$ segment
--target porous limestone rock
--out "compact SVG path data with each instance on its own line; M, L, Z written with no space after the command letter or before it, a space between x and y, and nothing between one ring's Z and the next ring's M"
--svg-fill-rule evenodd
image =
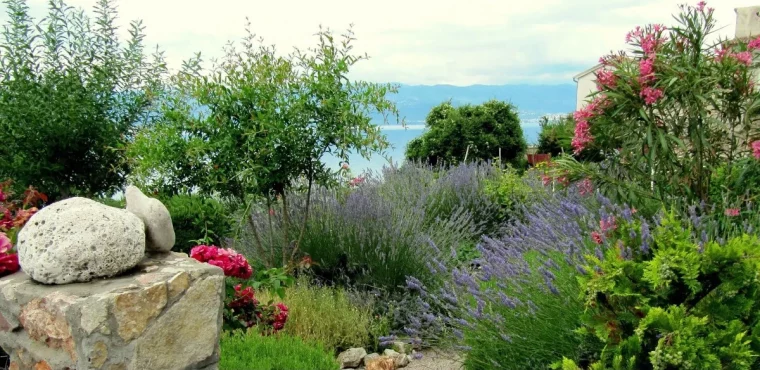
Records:
M108 206L86 198L76 197L53 203L37 212L20 231L17 245L19 261L22 270L34 280L46 284L62 284L90 281L97 278L115 276L130 270L138 264L145 254L145 234L143 222L134 214L125 210Z
M0 345L11 357L11 368L21 370L51 369L144 370L203 370L216 369L219 359L219 343L223 320L224 276L220 268L193 260L185 254L175 253L150 254L131 272L115 278L68 285L43 285L33 282L23 271L0 279Z
M170 214L165 205L155 198L146 197L136 186L128 186L125 191L126 209L139 217L143 222L145 226L146 236L146 251L167 252L171 250L175 243L175 234Z

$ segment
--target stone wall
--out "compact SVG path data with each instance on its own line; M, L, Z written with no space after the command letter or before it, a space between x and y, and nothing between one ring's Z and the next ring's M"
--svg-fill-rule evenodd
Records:
M11 355L11 370L101 369L105 370L216 369L219 356L219 337L221 332L224 291L224 277L221 269L189 258L186 254L169 253L148 256L131 272L123 276L84 283L61 285L43 285L35 282L21 272L0 279L0 346Z

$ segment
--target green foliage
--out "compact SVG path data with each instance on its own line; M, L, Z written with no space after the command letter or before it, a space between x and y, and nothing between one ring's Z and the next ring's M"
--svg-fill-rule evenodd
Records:
M263 289L275 293L282 300L285 296L287 287L291 286L295 283L295 279L291 276L287 274L284 268L272 268L268 269L263 268L259 269L255 269L251 285L255 290L259 290Z
M543 189L535 189L528 185L520 175L516 171L509 167L500 172L502 173L495 179L487 179L484 189L485 193L493 197L501 207L500 221L505 221L518 216L523 206L538 195L536 193Z
M538 153L546 154L550 154L555 157L563 153L571 153L573 149L571 143L574 133L574 123L572 114L567 115L550 121L548 117L542 117L539 123L541 129L538 136L538 144L537 149Z
M265 198L267 206L288 209L289 190L304 190L308 200L314 184L334 186L334 173L320 160L329 153L347 162L350 151L366 157L388 148L388 143L377 124L371 123L371 113L398 115L394 103L386 98L386 94L396 92L396 86L353 81L348 78L349 70L366 56L352 54L354 37L351 29L339 40L330 31L320 30L316 47L284 56L276 54L274 46L266 46L252 34L249 25L240 50L230 43L224 50L226 55L208 71L204 71L200 55L184 63L181 71L172 80L176 88L165 95L161 107L161 118L138 134L130 153L136 164L136 180L152 187L177 192L195 188L205 194L223 194L246 204L246 214L252 209L254 200ZM304 233L293 225L295 221L285 218L280 254L283 264L292 263L299 251L300 240ZM254 241L259 253L265 253L263 241L255 234ZM308 205L299 218L308 219Z
M170 213L176 237L174 251L189 253L191 248L199 244L216 245L222 245L223 238L232 236L233 222L229 209L222 203L212 198L199 195L175 195L162 200Z
M111 197L100 197L93 199L94 200L105 205L117 208L122 208L123 210L126 206L126 202L125 198L115 199Z
M408 160L421 161L434 165L455 165L466 160L492 160L499 157L500 148L502 162L519 166L527 147L515 107L508 103L495 100L491 100L481 105L466 105L455 108L449 101L433 108L426 118L427 131L422 136L411 141L407 147L406 156Z
M129 170L124 152L137 124L146 120L152 109L155 93L162 88L161 79L166 71L162 54L156 52L150 61L144 50L144 28L139 20L130 23L128 40L121 45L115 23L117 11L113 0L99 0L94 8L95 18L89 18L80 10L69 7L61 0L49 0L47 17L37 24L31 17L25 0L4 0L9 21L0 39L0 137L0 178L12 178L23 184L32 184L50 196L51 201L64 197L78 195L91 197L112 194L122 185Z
M590 272L598 265L596 272L582 279L587 310L581 332L593 334L607 343L598 362L592 369L753 369L758 367L758 351L760 347L760 330L758 274L760 270L760 241L757 236L743 235L729 239L722 245L716 241L710 241L702 245L695 241L689 226L678 218L674 212L668 212L652 234L651 250L642 247L640 222L619 224L617 230L608 237L616 247L607 249L602 260L595 256L588 256Z
M324 344L328 351L336 354L343 350L354 347L370 348L376 345L376 339L383 335L387 335L389 330L387 322L384 318L375 318L372 314L373 301L366 301L360 306L354 304L344 289L313 285L305 279L299 279L297 284L286 289L284 298L271 297L266 291L256 294L263 301L267 301L271 298L284 303L289 307L289 315L287 323L283 330L284 334L300 338L309 341L318 341Z
M611 186L603 191L621 203L625 202L639 208L640 194L647 193L662 205L681 199L709 201L711 175L717 168L747 154L751 143L759 135L756 120L749 118L755 116L760 103L760 91L752 88L754 75L750 66L740 62L739 53L750 53L746 39L714 42L713 37L718 28L713 9L683 6L680 13L674 16L677 24L667 28L648 26L640 30L641 36L631 36L632 53L604 57L607 67L596 74L607 74L592 102L578 114L586 118L593 143L603 150L607 164L593 168L598 175L592 178L596 184L605 177L615 181L607 181ZM649 42L640 42L647 37Z
M539 123L541 129L539 133L537 151L543 154L551 154L554 159L562 154L569 154L573 153L572 140L574 136L575 126L575 121L572 113L549 121L548 117L542 117ZM579 153L575 154L575 158L582 161L592 161L596 162L604 159L600 154L600 147L593 142Z
M713 172L709 191L711 203L720 205L733 206L748 202L756 202L760 194L760 161L753 158L745 158L734 162L721 165Z
M221 353L219 365L220 370L308 370L333 370L338 369L340 365L333 355L324 350L322 345L307 341L300 338L281 334L270 336L263 336L255 332L245 333L238 331L231 333L226 332L222 334L221 343Z

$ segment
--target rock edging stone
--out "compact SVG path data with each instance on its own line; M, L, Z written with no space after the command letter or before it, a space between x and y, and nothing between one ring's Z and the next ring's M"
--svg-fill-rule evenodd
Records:
M224 289L224 275L220 268L190 259L186 254L171 253L149 256L138 265L134 272L120 277L80 284L58 285L40 285L23 272L0 278L0 344L11 356L11 369L18 370L46 369L159 370L175 370L216 369L219 358L219 342L222 325Z

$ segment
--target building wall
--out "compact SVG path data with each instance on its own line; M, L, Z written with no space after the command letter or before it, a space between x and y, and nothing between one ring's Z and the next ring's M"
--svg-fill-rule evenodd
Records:
M579 78L578 77L577 86L576 110L580 110L584 105L585 107L587 97L592 93L597 90L595 80L596 82L596 77L594 73L589 73Z
M760 6L754 6L750 7L735 8L737 18L736 19L736 23L735 38L743 38L760 35Z

